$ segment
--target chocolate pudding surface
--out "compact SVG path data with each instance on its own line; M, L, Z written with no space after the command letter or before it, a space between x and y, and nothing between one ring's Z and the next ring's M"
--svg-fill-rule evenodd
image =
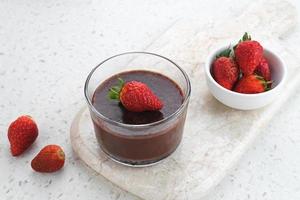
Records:
M183 102L183 92L175 82L163 75L148 71L130 71L115 75L105 81L95 90L92 102L97 111L106 117L110 119L121 123L138 125L139 124L146 124L159 121L171 115L179 109ZM145 165L157 162L171 154L177 147L180 143L182 136L187 108L186 105L180 114L168 121L160 124L149 127L122 127L121 125L113 124L103 120L92 112L92 116L96 137L102 150L112 158L123 163L134 165ZM107 95L110 88L118 83L118 78L122 78L125 82L133 80L142 82L148 85L151 89L164 103L164 107L159 111L143 112L137 113L128 111L118 102L108 99Z
M163 75L158 73L147 71L139 70L137 71L130 71L118 74L113 76L102 83L98 87L95 91L92 99L92 103L96 110L104 116L114 121L119 122L126 124L146 124L155 122L163 119L174 113L181 106L183 102L183 95L182 91L178 85L174 81ZM164 104L163 108L159 111L153 111L139 112L141 113L127 111L118 101L114 100L110 100L108 97L108 92L110 88L118 84L118 78L122 78L125 82L134 81L132 80L139 81L145 83Z

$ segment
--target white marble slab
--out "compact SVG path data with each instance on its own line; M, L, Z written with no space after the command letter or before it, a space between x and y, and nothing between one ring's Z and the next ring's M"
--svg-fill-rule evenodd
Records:
M73 123L71 139L74 150L85 163L119 187L145 199L198 199L203 196L224 177L226 173L236 162L249 146L259 133L258 129L269 120L284 102L297 82L297 61L292 53L280 46L278 38L287 33L293 25L295 17L293 8L284 1L273 1L273 6L267 1L261 1L241 14L237 19L226 23L208 23L204 21L194 22L185 21L177 23L147 49L166 56L174 60L188 72L192 80L192 87L193 91L186 125L184 138L180 147L173 155L159 164L152 167L138 169L121 166L108 159L99 149L95 140L88 114L85 109ZM280 52L288 64L291 81L281 98L266 108L255 111L244 112L230 109L216 101L207 90L203 74L202 66L206 56L211 49L223 43L236 40L246 30L251 32L253 36L275 50ZM277 16L278 11L286 13L281 16Z

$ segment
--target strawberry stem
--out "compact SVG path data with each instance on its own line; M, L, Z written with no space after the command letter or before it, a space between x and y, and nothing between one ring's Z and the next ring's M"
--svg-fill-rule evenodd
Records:
M118 84L109 89L108 95L109 99L114 100L118 100L119 102L120 98L120 93L125 83L123 79L119 78L118 79Z
M242 37L243 38L238 41L238 43L233 47L234 51L235 49L239 43L246 41L252 40L251 39L251 37L246 31Z
M61 150L60 149L57 153L58 157L62 160L66 159L65 158L65 155L63 151Z
M245 32L242 38L242 41L246 41L251 40L251 36L246 32Z
M265 83L269 84L273 83L272 79L271 81L268 81Z
M256 75L255 75L258 80L260 80L263 85L265 89L265 91L267 91L271 89L271 87L270 87L273 82L272 80L268 81L265 80L262 76Z

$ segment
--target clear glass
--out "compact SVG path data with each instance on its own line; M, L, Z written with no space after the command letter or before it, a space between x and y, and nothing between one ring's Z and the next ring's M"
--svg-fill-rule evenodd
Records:
M105 60L92 70L87 78L84 90L93 123L96 136L101 148L108 156L114 160L128 165L141 166L153 164L165 158L174 152L181 141L191 90L190 82L186 73L177 65L169 59L156 54L144 52L130 52L114 56ZM182 90L184 99L182 105L174 113L159 121L147 124L137 125L126 124L111 120L100 113L96 110L92 103L93 94L99 85L104 81L117 74L124 72L132 71L133 70L145 70L162 74L175 82Z

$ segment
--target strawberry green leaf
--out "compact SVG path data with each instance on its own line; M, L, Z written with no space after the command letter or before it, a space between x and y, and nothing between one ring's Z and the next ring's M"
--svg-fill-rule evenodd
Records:
M123 79L119 78L118 79L118 86L122 88L123 87L125 83Z
M109 99L114 100L119 100L120 98L120 93L125 83L123 79L119 78L118 79L118 84L109 89L108 95Z
M232 49L231 51L230 45L228 48L220 52L216 57L216 58L225 57L230 57L231 53Z

